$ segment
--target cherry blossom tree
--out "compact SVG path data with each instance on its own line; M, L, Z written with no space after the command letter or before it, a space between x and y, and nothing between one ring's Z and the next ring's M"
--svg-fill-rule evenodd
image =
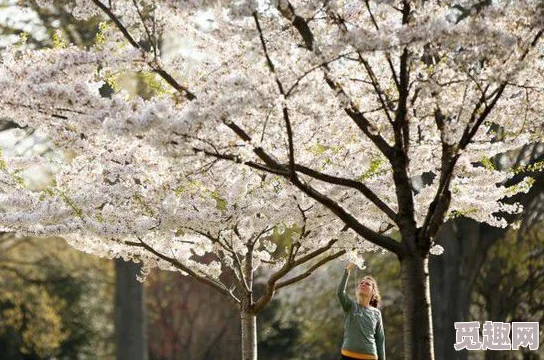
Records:
M105 21L93 47L85 49L70 46L40 51L25 51L15 47L4 55L0 78L4 115L51 138L57 145L76 154L69 161L53 163L44 158L4 159L1 165L2 209L0 221L5 231L64 236L74 247L102 256L121 257L142 261L146 270L155 267L187 273L217 289L241 308L244 359L255 359L255 316L278 289L307 276L318 266L355 247L377 246L397 254L404 286L405 359L434 359L429 285L428 258L442 249L433 242L444 220L461 215L499 227L507 227L504 214L520 212L522 206L502 203L502 198L529 190L533 180L528 177L509 187L501 186L513 173L486 166L490 157L542 139L542 65L543 2L530 0L522 7L508 1L318 1L300 0L220 2L128 1L76 1L68 5L75 18L101 17ZM109 99L99 95L105 83L134 72L148 77L156 86L156 95L145 99L120 90ZM56 175L56 185L39 193L28 188L17 170L41 164L51 167ZM254 300L252 286L256 268L270 266L266 290ZM278 248L273 233L289 231L288 244ZM314 259L308 269L285 278L289 271ZM179 46L181 36L186 41L180 52L159 50ZM220 281L229 272L234 283Z
M96 142L93 147L85 149L69 138L73 129L51 124L51 129L60 130L59 137L46 131L59 146L73 152L74 157L65 161L53 158L5 156L1 164L4 190L2 194L2 224L8 224L7 230L36 235L60 235L76 248L101 256L143 262L142 279L154 267L184 273L210 286L240 308L242 328L242 359L256 358L256 316L271 300L275 291L307 277L318 267L345 254L345 248L369 248L373 245L344 231L332 237L334 228L342 230L341 221L322 221L323 211L304 195L289 192L276 176L261 176L238 164L204 164L201 156L190 159L192 165L182 163L185 156L162 154L138 135L129 149L121 138L129 135L105 128L86 128L77 136L80 140ZM55 174L55 184L43 190L35 190L24 178L35 168L44 168ZM265 291L254 295L255 271L266 268ZM74 48L61 51L66 60L68 54L81 57L81 51ZM96 88L92 91L98 100L109 103ZM42 129L37 123L20 125ZM47 61L55 68L60 65L55 61ZM56 108L54 117L63 119ZM14 130L13 136L23 136Z

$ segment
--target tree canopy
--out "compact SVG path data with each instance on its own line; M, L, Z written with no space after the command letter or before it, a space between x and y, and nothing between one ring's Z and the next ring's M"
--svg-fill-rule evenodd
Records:
M5 158L1 164L2 189L0 222L5 230L47 235L63 235L74 247L102 256L132 258L145 264L192 274L243 304L238 295L251 288L249 278L258 265L272 265L273 272L264 295L251 311L259 311L291 269L327 252L329 259L342 255L342 250L378 246L395 253L405 264L404 275L417 277L417 281L405 281L407 292L426 296L426 262L430 252L440 253L433 240L445 219L460 215L505 228L504 214L520 212L521 205L501 202L504 197L528 190L533 182L528 177L509 187L500 185L514 173L490 167L489 157L542 139L542 45L544 5L541 1L529 1L523 6L507 1L224 1L111 1L69 2L66 6L76 19L98 18L103 21L93 46L77 47L58 41L55 48L36 51L13 47L3 55L0 77L4 115L49 137L55 144L76 154L70 161L56 162L43 158ZM17 170L37 163L52 167L57 177L54 185L44 190L29 189ZM146 99L124 91L115 83L124 73L146 76L155 89ZM294 229L289 246L279 253L269 234ZM240 280L234 290L218 281L226 268ZM419 301L406 302L416 320L430 318L413 307ZM406 344L430 343L424 334ZM106 85L116 90L110 97L103 96ZM51 1L39 1L46 8Z

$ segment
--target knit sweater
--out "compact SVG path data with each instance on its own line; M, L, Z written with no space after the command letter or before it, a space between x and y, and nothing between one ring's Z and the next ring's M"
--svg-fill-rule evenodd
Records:
M344 336L342 345L342 349L359 354L365 354L377 356L379 360L386 360L385 353L385 343L382 316L380 310L372 306L366 307L360 305L348 297L345 291L349 274L345 269L338 287L337 294L344 312Z

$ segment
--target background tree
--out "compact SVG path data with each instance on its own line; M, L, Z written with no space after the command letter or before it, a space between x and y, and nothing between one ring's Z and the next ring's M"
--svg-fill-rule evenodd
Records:
M457 359L468 359L468 351L456 351L449 345L455 343L455 330L452 324L458 321L470 321L475 318L472 310L474 306L473 298L477 279L485 283L498 274L492 275L486 270L494 260L496 255L495 247L506 247L511 246L512 242L508 241L510 230L491 227L461 216L449 221L443 228L437 239L438 243L445 247L445 252L443 256L433 258L430 265L434 317L436 326L435 333L437 341L436 356L444 360ZM513 218L520 223L524 223L529 219L539 218L538 212L534 210L542 191L540 184L542 173L533 169L541 168L542 154L542 144L538 143L533 145L528 145L517 151L499 155L486 162L486 166L494 168L510 168L516 175L506 181L513 184L526 175L535 179L535 183L529 192L503 199L509 203L520 202L524 207L524 211ZM527 256L526 247L520 245L525 242L520 240L519 252L514 252L521 256ZM523 239L526 235L519 235L518 239ZM490 284L489 289L497 289Z
M163 360L174 360L182 358L188 360L197 360L218 358L227 359L236 359L240 357L240 328L239 315L235 308L225 303L224 297L220 296L212 289L189 277L181 277L173 273L153 271L146 282L147 300L150 316L149 326L150 342L150 359Z
M503 196L528 190L532 182L528 178L509 188L499 185L511 174L482 166L481 159L542 139L541 89L535 79L541 72L537 49L542 35L542 3L534 2L523 8L503 2L465 13L462 8L439 2L282 2L261 7L252 2L216 7L210 28L199 25L194 9L173 4L117 1L108 4L93 0L93 6L77 4L71 11L83 18L103 14L121 31L108 33L107 41L88 51L71 48L60 51L6 55L1 86L6 96L2 101L11 116L50 135L55 142L82 155L61 170L57 186L42 201L6 177L5 186L29 202L0 218L7 227L42 232L61 232L68 238L84 230L99 235L73 244L96 253L136 257L151 266L169 267L162 256L146 256L130 247L146 247L147 239L166 251L157 233L174 230L157 200L172 200L180 184L186 197L190 183L202 175L201 193L232 185L232 181L255 185L259 176L276 205L295 197L305 205L318 227L348 238L361 237L394 253L400 261L403 281L406 359L430 359L434 357L427 260L440 227L447 218L459 214L500 227L508 222L498 213L517 213L521 206L502 203ZM118 95L107 101L98 97L99 80L128 67L133 71L146 70L172 88L172 93L145 101ZM165 57L158 51L157 36L165 27L192 36L196 48L207 49L197 66L188 72L184 55ZM413 180L428 173L433 181L415 194ZM202 204L192 197L207 217L221 218L210 204ZM235 192L259 201L271 198L264 192ZM97 195L97 191L115 200L117 214ZM394 228L400 233L400 241L382 232ZM226 194L218 198L230 206L237 203ZM349 249L357 244L345 238L338 243ZM277 282L270 282L264 299L274 292ZM216 266L198 269L213 277ZM308 250L325 246L308 240ZM29 217L44 219L43 224L30 223ZM40 71L27 65L40 62ZM287 212L282 215L297 219L297 214ZM262 208L262 214L272 217L270 210ZM253 303L248 295L244 305ZM184 219L193 215L195 206ZM273 179L275 186L265 186Z
M98 357L105 359L114 358L110 338L112 331L110 318L113 310L110 301L103 300L112 298L112 285L107 280L111 275L112 269L105 264L103 260L86 256L82 253L75 252L59 239L34 239L30 238L14 239L9 235L3 235L0 241L1 254L0 259L0 317L2 321L0 327L0 350L4 357L15 360L22 359L92 359Z
M150 316L149 326L150 342L150 359L163 360L173 360L182 358L186 360L201 360L219 358L226 360L235 360L240 358L240 337L241 333L238 310L225 303L225 299L212 289L189 277L182 277L169 272L152 271L146 282L147 303ZM263 311L258 318L258 345L259 357L269 360L291 358L296 358L300 349L296 346L302 342L299 331L298 317L291 316L289 321L280 321L278 313L284 309L281 301L275 299ZM264 285L257 283L258 287Z
M544 177L540 173L530 192L524 196L523 202L526 206L525 216L520 220L519 228L502 232L500 241L496 242L490 250L488 258L475 282L475 292L473 296L478 307L475 311L491 321L509 322L538 322L540 326L539 345L543 344L544 309L542 299L542 289L544 289L543 237L544 211L542 199L544 195ZM521 348L522 352L502 351L495 354L485 354L485 359L518 359L521 352L523 359L532 359L537 360L541 358L541 352Z

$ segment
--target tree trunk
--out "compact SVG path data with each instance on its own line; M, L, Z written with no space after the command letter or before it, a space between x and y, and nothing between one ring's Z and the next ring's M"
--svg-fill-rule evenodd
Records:
M437 359L448 360L467 360L468 354L467 350L456 351L454 347L456 340L455 322L469 321L468 316L470 301L470 295L474 278L480 267L475 265L482 262L475 257L486 256L481 252L477 251L472 247L479 244L479 226L475 222L470 224L463 224L463 219L455 219L445 224L442 228L438 237L438 241L445 249L444 254L431 258L430 263L431 283L431 291L433 302L433 314L435 342L435 354ZM467 263L472 265L466 267Z
M147 360L148 358L146 319L143 284L136 280L136 276L139 274L141 265L130 262L126 262L121 259L115 259L116 278L115 293L115 329L116 351L116 359L121 360Z
M241 325L242 337L241 341L242 351L242 360L257 360L257 336L256 315L242 310L241 315Z
M431 257L429 264L430 272L432 304L436 358L442 360L466 360L468 356L468 350L455 351L454 346L456 339L455 322L474 321L480 321L484 319L469 319L469 310L471 303L471 297L475 280L486 258L488 250L498 239L500 231L470 219L460 217L449 221L443 225L437 238L437 242L445 248L444 254Z
M403 306L405 351L404 356L404 360L434 360L432 317L428 264L428 257L422 257L416 254L412 254L402 259L401 264L402 279L404 296Z

